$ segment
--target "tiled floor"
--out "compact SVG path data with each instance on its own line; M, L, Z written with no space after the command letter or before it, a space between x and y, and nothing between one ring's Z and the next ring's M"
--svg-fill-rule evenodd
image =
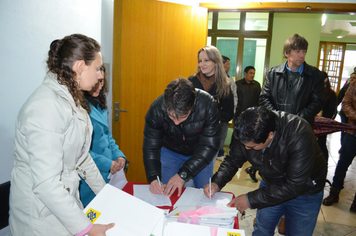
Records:
M356 236L356 214L349 211L352 202L356 191L356 158L355 158L347 173L345 181L345 188L341 191L339 203L333 205L328 207L322 205L315 230L313 236ZM246 163L236 174L232 181L227 184L222 190L234 193L237 196L248 192L258 188L260 182L254 183L244 171L250 164ZM339 157L338 152L340 145L340 132L339 132L328 135L329 160L328 173L327 177L331 182L333 177L335 168ZM253 230L253 219L255 218L256 210L247 209L246 212L246 216L242 221L239 216L240 228L245 230L246 236L251 235ZM327 183L324 190L324 198L329 195L329 191L330 187ZM221 162L216 160L214 172L217 170ZM276 229L275 236L279 235ZM257 174L258 180L262 179Z

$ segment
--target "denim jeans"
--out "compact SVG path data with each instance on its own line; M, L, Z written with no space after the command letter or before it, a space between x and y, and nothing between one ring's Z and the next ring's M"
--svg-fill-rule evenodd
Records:
M264 208L257 210L256 219L256 224L253 231L252 236L273 236L276 227L282 215L285 215L286 225L286 236L296 236L294 235L312 236L316 223L323 197L323 191L316 194L308 196L302 195L295 198L282 203L278 205ZM260 188L267 186L265 182L261 180Z
M167 184L171 177L173 177L178 172L181 167L190 157L191 156L186 156L176 153L165 148L161 148L161 165L162 183ZM213 170L216 157L215 157L213 161L196 175L193 179L194 184L195 188L203 188L205 184L209 183L209 178L211 178L213 174Z
M218 153L218 156L224 156L225 153L224 148L225 140L227 136L229 124L227 123L221 122L221 127L220 144L220 149Z
M351 164L353 160L356 155L356 138L350 134L346 133L343 139L342 145L341 147L339 160L336 167L332 186L339 190L343 189L344 187L344 181L348 168Z

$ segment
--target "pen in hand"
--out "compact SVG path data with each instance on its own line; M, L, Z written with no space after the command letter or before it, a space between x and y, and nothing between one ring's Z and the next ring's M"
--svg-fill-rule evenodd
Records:
M162 187L161 182L159 176L157 176L157 179L160 187Z
M209 197L211 200L211 178L209 178Z

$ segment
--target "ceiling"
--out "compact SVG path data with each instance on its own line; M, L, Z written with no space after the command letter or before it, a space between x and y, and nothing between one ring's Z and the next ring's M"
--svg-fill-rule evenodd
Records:
M327 19L325 25L321 27L321 36L326 37L335 37L337 36L333 35L332 31L336 31L341 30L345 32L349 32L343 38L347 39L348 38L354 38L356 39L356 15L340 14L327 14ZM354 24L355 26L351 26L350 22Z
M338 14L327 14L326 24L321 27L321 37L336 37L336 33L344 34L344 40L351 39L356 42L356 28L349 23L353 21L356 26L356 0L308 0L304 1L296 0L258 0L260 1L252 0L224 0L224 2L217 0L160 0L163 1L187 5L208 7L230 9L247 9L252 8L259 9L263 8L268 9L268 7L275 10L281 6L280 11L306 12L315 13L332 12ZM311 6L311 11L306 11L305 7L306 5Z

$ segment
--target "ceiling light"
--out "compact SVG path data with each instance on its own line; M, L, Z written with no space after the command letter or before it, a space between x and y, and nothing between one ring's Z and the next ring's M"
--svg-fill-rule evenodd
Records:
M322 17L322 24L320 25L324 26L325 24L327 19L327 15L325 14L323 14Z
M334 36L338 38L342 38L346 36L349 32L350 31L340 30L332 30L331 32Z

